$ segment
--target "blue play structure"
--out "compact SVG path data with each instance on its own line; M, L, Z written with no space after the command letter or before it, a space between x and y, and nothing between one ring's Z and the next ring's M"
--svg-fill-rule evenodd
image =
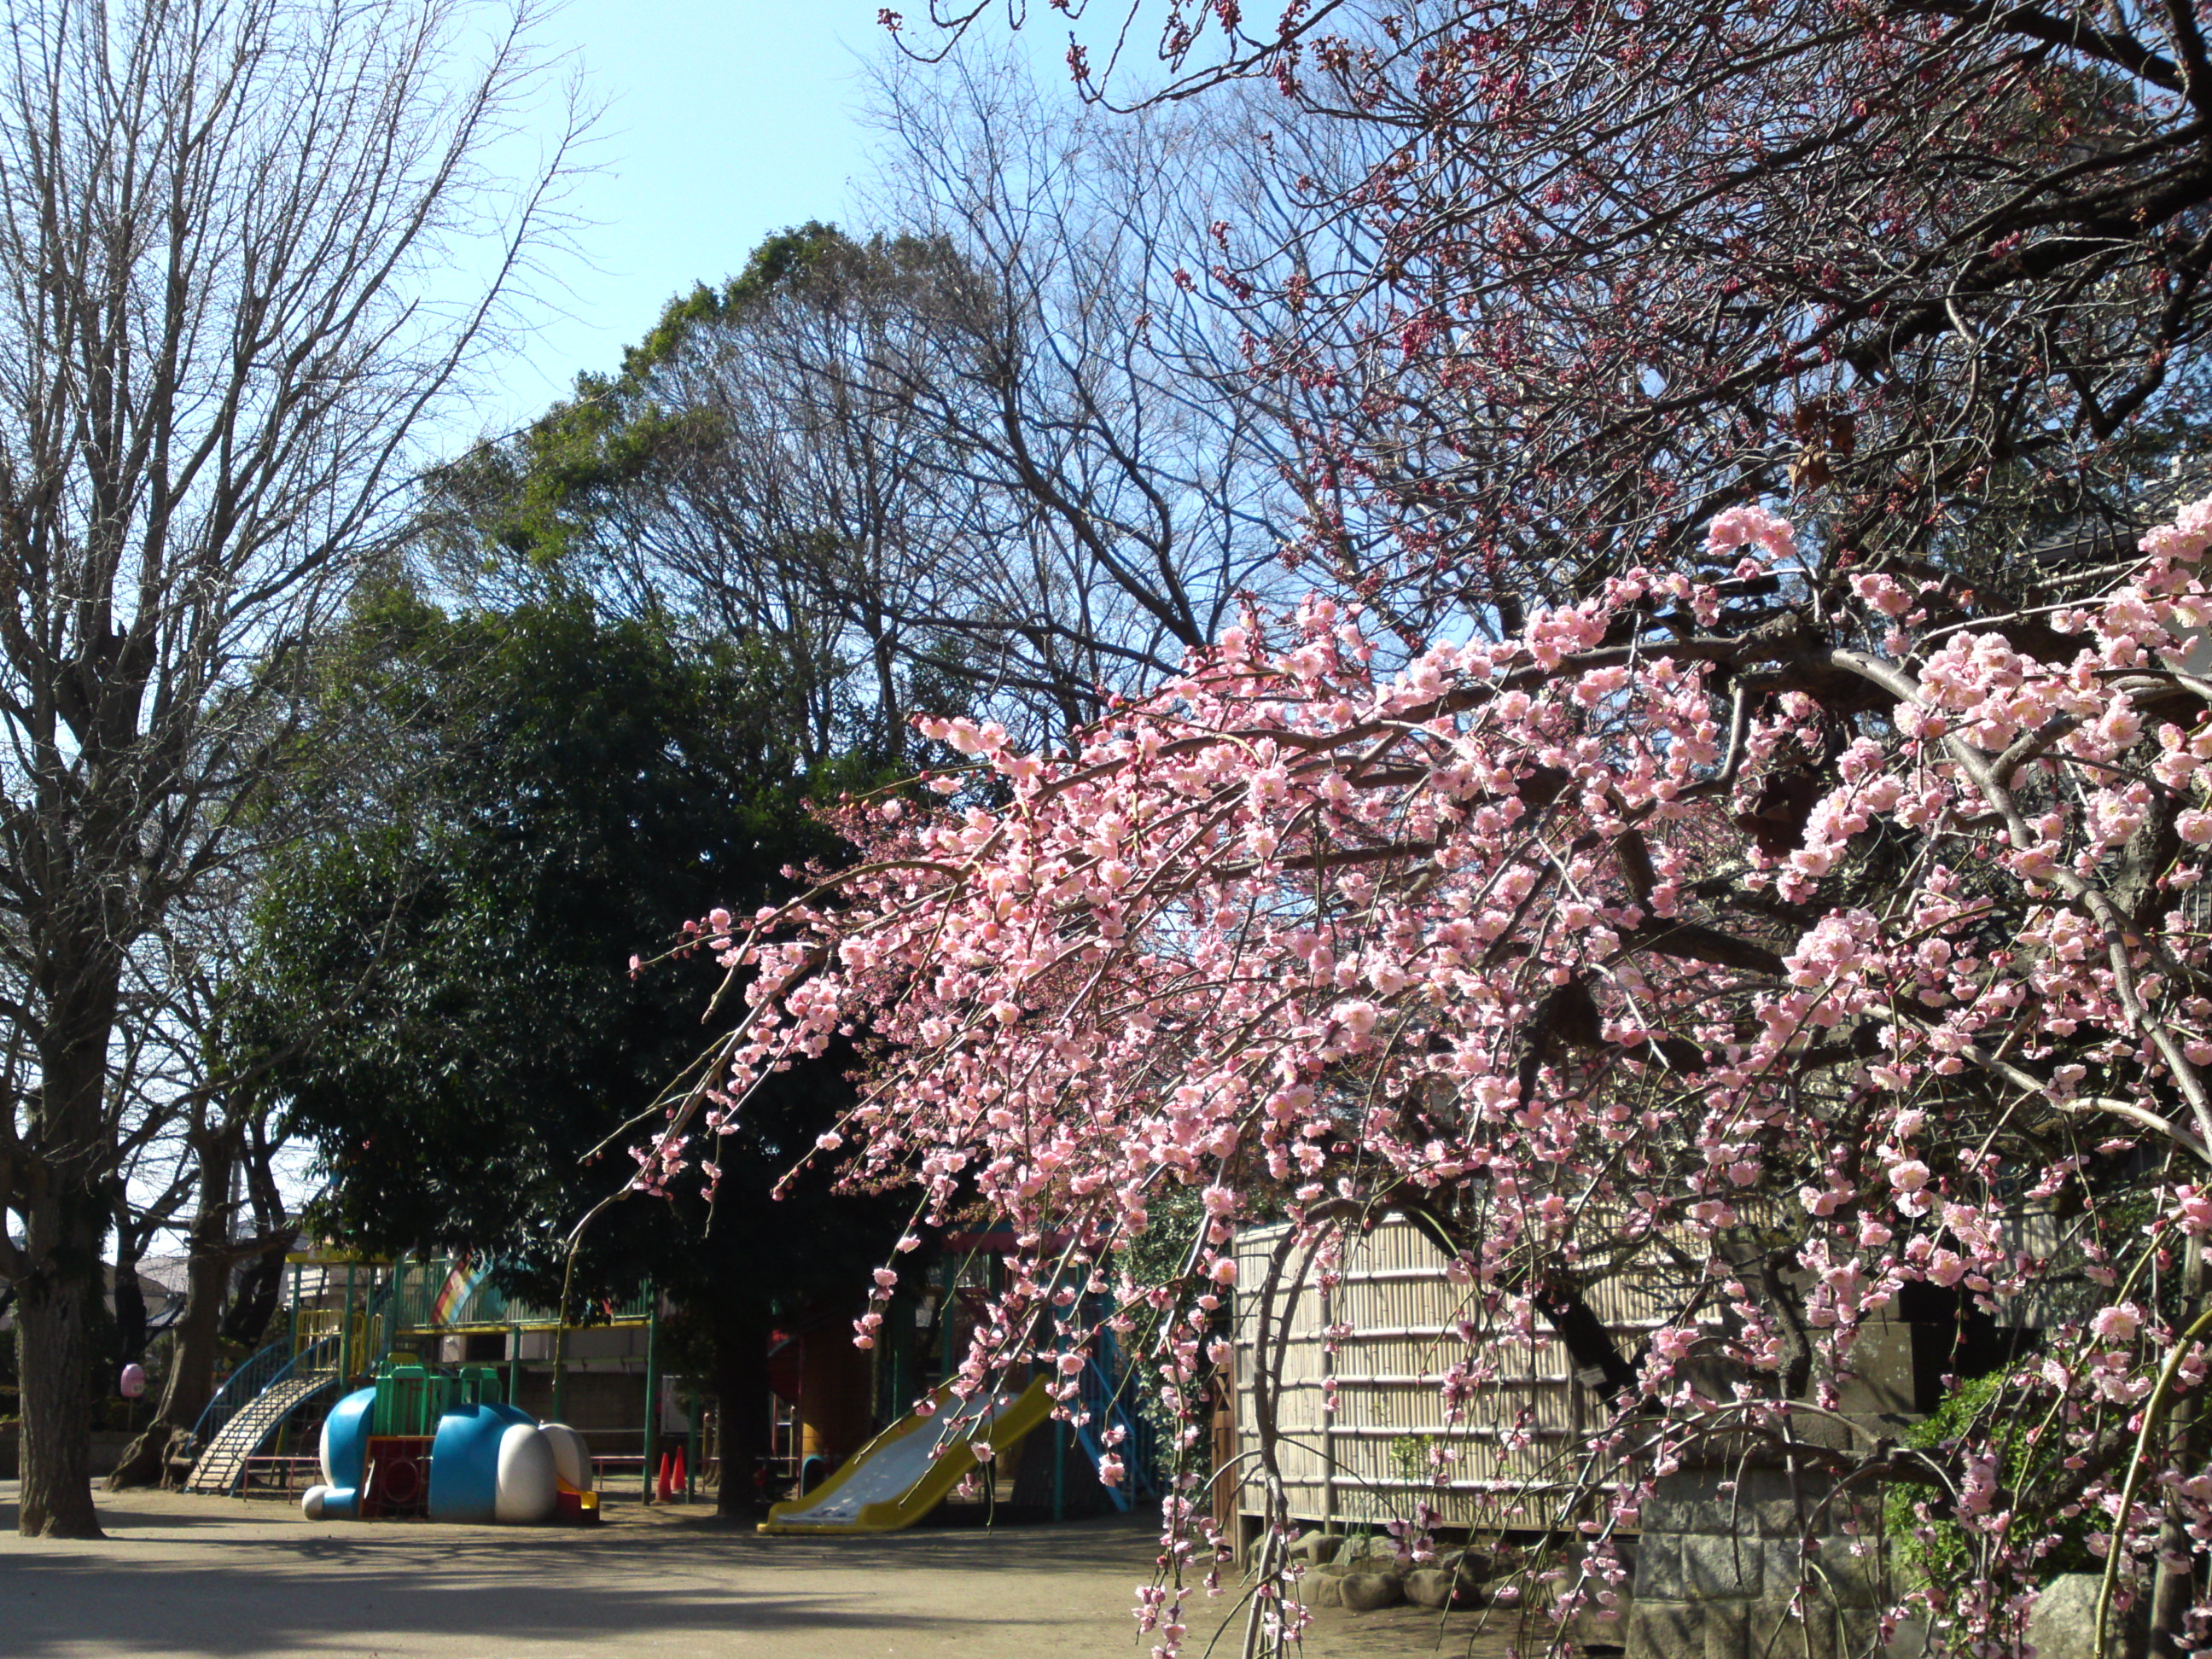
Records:
M325 1420L321 1439L322 1482L303 1496L302 1509L310 1519L363 1519L421 1515L435 1522L526 1524L599 1518L588 1451L580 1434L562 1424L544 1425L505 1401L500 1374L490 1366L465 1367L451 1373L417 1364L388 1364L371 1385L338 1400Z

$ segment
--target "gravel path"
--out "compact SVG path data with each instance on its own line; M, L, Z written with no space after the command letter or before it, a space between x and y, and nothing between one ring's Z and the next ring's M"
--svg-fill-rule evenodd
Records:
M769 1538L716 1525L703 1511L616 1505L605 1526L588 1531L434 1526L425 1523L307 1523L291 1506L163 1493L100 1494L106 1540L85 1545L15 1536L13 1483L0 1483L0 1652L14 1659L624 1659L682 1653L688 1659L1145 1659L1130 1613L1136 1585L1151 1580L1154 1547L1147 1528L1115 1520L1004 1529L927 1528L870 1539ZM1403 1607L1363 1615L1326 1608L1304 1647L1308 1659L1388 1659L1427 1654L1503 1659L1503 1640L1468 1634L1472 1620ZM1193 1636L1209 1636L1226 1604L1198 1603ZM1233 1633L1215 1652L1237 1652Z

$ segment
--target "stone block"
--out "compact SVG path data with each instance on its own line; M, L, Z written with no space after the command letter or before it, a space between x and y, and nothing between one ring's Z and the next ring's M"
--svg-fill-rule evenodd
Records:
M1371 1611L1400 1604L1406 1598L1402 1580L1395 1574L1370 1571L1358 1571L1342 1576L1338 1581L1343 1607L1354 1611Z
M1805 1656L1807 1659L1860 1659L1873 1650L1878 1636L1878 1614L1871 1608L1842 1607L1824 1600L1806 1609L1802 1620L1794 1615L1787 1603L1778 1601L1758 1603L1751 1607L1749 1638L1751 1652Z
M1762 1557L1761 1593L1765 1600L1786 1603L1795 1595L1802 1573L1807 1571L1807 1562L1825 1565L1826 1551L1817 1548L1807 1552L1798 1539L1765 1540L1753 1545L1747 1540L1747 1547L1755 1548Z
M1668 1498L1644 1507L1643 1532L1673 1532L1704 1535L1791 1535L1799 1530L1797 1501L1760 1471L1747 1472L1733 1491L1717 1491L1718 1480L1710 1477L1672 1477L1680 1483ZM1807 1500L1807 1510L1818 1501L1815 1496ZM1651 1518L1656 1507L1661 1517L1656 1522Z
M1462 1577L1477 1583L1486 1583L1497 1575L1497 1557L1492 1553L1482 1548L1471 1548L1449 1553L1438 1563L1456 1571Z
M1680 1534L1673 1532L1657 1533L1647 1530L1639 1540L1639 1550L1632 1586L1637 1598L1670 1601L1681 1599Z
M1823 1650L1814 1647L1802 1621L1794 1617L1787 1602L1779 1601L1754 1606L1746 1610L1750 1613L1748 1641L1754 1650L1791 1655L1793 1659L1808 1659Z
M1729 1491L1720 1491L1721 1479L1712 1476L1701 1477L1685 1487L1679 1510L1691 1523L1684 1530L1726 1535L1756 1535L1771 1538L1800 1537L1817 1512L1826 1489L1824 1483L1800 1478L1794 1482L1787 1471L1753 1468L1741 1471Z
M1900 1322L1876 1321L1863 1327L1852 1347L1851 1377L1841 1388L1840 1411L1848 1415L1911 1414L1916 1408L1916 1391L1911 1326Z
M1717 1602L1706 1605L1703 1650L1691 1650L1692 1659L1751 1659L1749 1604L1745 1602Z
M1316 1531L1305 1534L1295 1540L1288 1548L1291 1557L1311 1565L1319 1565L1331 1561L1339 1552L1344 1541L1341 1536Z
M1684 1602L1652 1601L1639 1596L1630 1607L1626 1620L1626 1650L1630 1659L1704 1659L1707 1609Z
M1762 1585L1765 1549L1756 1539L1724 1536L1684 1538L1681 1547L1684 1581L1689 1599L1735 1598L1759 1595Z
M1743 1529L1768 1539L1793 1539L1803 1535L1805 1519L1814 1506L1809 1501L1802 1515L1796 1503L1786 1499L1766 1499L1744 1507L1741 1521Z
M1879 1544L1869 1546L1863 1554L1855 1550L1852 1538L1833 1535L1820 1541L1819 1548L1807 1553L1806 1562L1826 1598L1844 1607L1859 1609L1884 1607L1891 1601L1885 1559ZM1775 1561L1770 1559L1767 1569L1768 1594L1796 1569L1794 1555L1790 1564L1778 1576Z
M1455 1575L1448 1569L1427 1568L1409 1572L1403 1580L1405 1599L1417 1605L1433 1609L1443 1609L1452 1605L1456 1589Z
M1686 1534L1646 1534L1641 1540L1635 1583L1636 1596L1666 1601L1699 1601L1716 1598L1743 1600L1758 1596L1763 1582L1764 1547L1759 1540Z
M1568 1622L1566 1632L1578 1654L1597 1655L1625 1652L1627 1632L1629 1604L1624 1600L1620 1607L1593 1605L1579 1609Z
M2028 1648L2037 1659L2090 1659L2095 1650L2096 1610L2102 1579L2098 1574L2061 1574L2043 1589L2030 1615L2027 1632ZM2122 1650L2117 1616L2108 1621L2108 1653L2118 1656Z
M1396 1571L1395 1545L1387 1536L1354 1535L1341 1537L1339 1545L1322 1570L1340 1574L1366 1571Z
M1300 1596L1309 1607L1342 1607L1342 1577L1334 1574L1312 1577L1303 1582L1300 1587Z
M1652 1496L1642 1506L1641 1528L1645 1536L1656 1533L1682 1534L1688 1533L1708 1534L1720 1531L1724 1523L1723 1513L1713 1490L1713 1479L1706 1474L1668 1475L1657 1481Z

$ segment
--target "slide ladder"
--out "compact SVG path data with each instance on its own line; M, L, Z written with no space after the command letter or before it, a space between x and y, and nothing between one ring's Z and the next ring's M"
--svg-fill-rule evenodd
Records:
M298 1410L340 1385L341 1336L334 1333L291 1353L289 1338L268 1346L238 1368L211 1399L194 1427L192 1439L198 1450L184 1486L188 1492L234 1494L243 1482L247 1463ZM392 1321L386 1316L397 1286L397 1280L363 1310L362 1330L376 1333L377 1353L354 1356L362 1369L372 1371L390 1349Z
M204 1437L185 1486L189 1492L234 1493L242 1482L247 1462L297 1409L338 1383L335 1369L337 1338L326 1338L303 1350L270 1381L228 1413L210 1437Z

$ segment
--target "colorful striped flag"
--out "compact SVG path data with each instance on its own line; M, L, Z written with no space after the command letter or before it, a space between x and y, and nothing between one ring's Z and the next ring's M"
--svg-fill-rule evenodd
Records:
M489 1276L491 1265L471 1254L457 1258L434 1299L431 1311L431 1324L441 1327L453 1322L454 1315L478 1290Z

